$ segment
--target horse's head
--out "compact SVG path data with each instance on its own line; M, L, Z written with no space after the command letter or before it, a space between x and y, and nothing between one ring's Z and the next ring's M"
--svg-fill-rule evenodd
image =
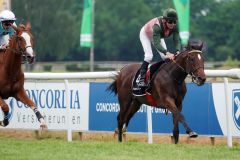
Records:
M201 42L200 44L195 42L192 43L190 42L187 47L187 50L185 51L186 57L185 61L186 63L186 72L192 76L192 81L198 85L199 86L203 85L206 79L206 76L204 70L204 59L202 55L202 51L203 43Z
M15 35L16 41L15 45L17 46L14 48L10 48L16 52L14 53L21 54L23 62L27 62L26 61L30 64L34 62L35 56L35 54L33 50L33 37L30 31L31 27L30 23L26 23L28 24L25 26L21 24L18 26L20 27L12 26L16 32Z

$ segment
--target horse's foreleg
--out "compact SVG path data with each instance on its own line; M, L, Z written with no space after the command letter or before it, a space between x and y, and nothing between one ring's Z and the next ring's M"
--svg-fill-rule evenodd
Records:
M37 118L40 123L40 127L43 129L46 129L47 127L46 122L45 124L44 118L40 112L37 108L35 104L27 95L25 90L23 88L22 90L18 92L15 98L31 108L35 114Z
M0 97L0 107L1 107L4 114L4 118L2 122L0 120L0 125L6 127L9 123L8 115L9 113L9 107L4 100Z
M196 132L192 131L192 129L188 127L187 123L186 122L185 117L179 112L178 111L177 115L179 122L181 122L183 125L185 129L187 134L189 134L189 137L192 138L196 138L198 135Z
M173 114L173 125L174 123L173 133L174 143L177 144L179 139L179 131L178 120Z

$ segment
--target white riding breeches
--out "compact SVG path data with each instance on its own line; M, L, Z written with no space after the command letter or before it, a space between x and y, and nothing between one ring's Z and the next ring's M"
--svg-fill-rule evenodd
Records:
M140 32L140 36L139 34L140 39L144 52L144 61L149 62L149 64L152 60L153 56L151 44L152 43L150 38L147 35L143 26ZM161 44L163 48L166 49L167 49L166 44L164 40L165 39L161 39L160 46ZM163 60L167 59L166 58L166 55L163 53L157 50Z
M8 35L4 35L0 36L0 48L4 45L8 45L10 36L7 34Z

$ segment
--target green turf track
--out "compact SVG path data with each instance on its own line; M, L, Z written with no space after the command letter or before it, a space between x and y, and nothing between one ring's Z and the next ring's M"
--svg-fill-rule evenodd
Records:
M33 160L37 159L42 160L106 160L172 160L240 160L240 145L234 145L234 147L230 149L225 145L216 145L218 146L206 145L178 144L179 145L169 144L148 144L144 142L126 142L122 143L114 142L92 141L78 141L68 142L62 139L45 139L41 140L33 139L18 139L14 138L0 137L0 160Z

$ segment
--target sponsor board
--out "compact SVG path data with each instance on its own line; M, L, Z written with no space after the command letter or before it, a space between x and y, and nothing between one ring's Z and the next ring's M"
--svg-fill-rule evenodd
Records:
M240 133L240 89L237 89L233 90L232 94L233 94L232 98L233 102L232 109L232 115L234 122L235 126L239 131L239 135Z
M34 81L32 82L26 82L25 86L27 93L32 100L37 104L38 108L45 118L49 129L56 130L64 130L71 126L72 130L91 131L114 131L117 126L117 117L120 107L117 96L107 91L106 90L110 83L94 83L70 82L69 85L70 89L69 96L69 106L66 106L66 94L64 82L58 82ZM188 82L187 87L187 93L184 99L183 104L182 113L185 117L186 121L191 129L202 135L226 135L226 107L224 87L224 83L207 83L200 87ZM21 129L39 129L39 124L32 110L28 107L12 98L6 100L10 107L10 115L9 113L10 123L8 128ZM240 136L240 84L236 83L229 83L229 96L231 100L230 104L231 120L231 127L233 136ZM171 112L166 113L164 109L151 107L152 115L152 121L153 133L172 133L173 127L172 116ZM147 132L147 107L151 106L142 105L140 109L133 117L128 126L128 132ZM179 124L180 134L185 134L185 130L181 124ZM1 113L0 115L0 119L4 119Z
M70 126L74 130L88 130L88 123L89 89L89 83L85 83L73 82L69 83L69 97L67 97L69 102L69 106L66 105L66 97L65 84L62 82L38 82L26 82L24 86L29 97L33 100L44 117L49 129L58 130L65 130ZM18 101L17 102L14 98L10 98L6 101L9 105L10 111L9 118L10 116L10 122L7 128L26 129L38 129L40 125L33 111L29 107ZM1 116L0 119L4 119Z
M213 83L212 86L212 93L214 102L214 106L220 127L222 131L224 136L228 135L227 134L227 127L226 104L225 95L224 84L222 83ZM238 109L240 94L240 84L238 83L229 83L229 90L228 88L229 93L228 94L230 99L229 110L230 114L231 112L230 123L229 121L231 128L232 136L240 136L239 123L240 120L239 119L238 115L239 111Z
M187 84L187 88L188 92L183 102L183 110L182 112L187 122L192 129L200 134L222 134L218 122L213 105L213 101L211 93L211 84L207 83L203 86L199 87L194 84ZM96 131L114 131L117 126L117 116L120 109L118 101L117 96L106 91L107 87L111 84L107 83L90 83L90 95L89 130ZM172 133L173 127L172 116L171 112L166 113L164 109L152 107L151 106L152 116L153 133ZM146 105L142 105L140 109L133 117L130 122L128 126L128 132L147 132L147 116L146 118L147 107L151 107ZM180 123L180 132L184 135L185 131Z

